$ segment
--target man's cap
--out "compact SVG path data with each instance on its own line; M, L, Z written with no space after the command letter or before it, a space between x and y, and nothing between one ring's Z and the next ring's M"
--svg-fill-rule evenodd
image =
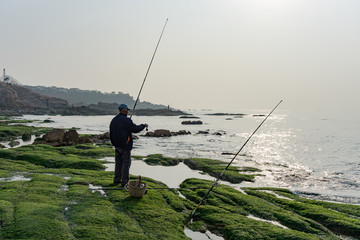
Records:
M123 108L124 109L130 110L126 104L120 104L118 108L120 112Z

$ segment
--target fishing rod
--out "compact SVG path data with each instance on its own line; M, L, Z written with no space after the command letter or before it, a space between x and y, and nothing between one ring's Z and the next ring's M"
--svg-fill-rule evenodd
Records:
M131 113L130 117L131 119L133 114L134 114L136 106L138 101L143 88L145 82L148 74L149 72L153 61L159 45L163 34L168 21L168 17L166 20L160 36L158 41L154 52L151 60L146 73L143 81L139 92L133 108Z
M212 190L214 187L214 186L218 184L218 182L224 173L228 168L241 151L249 141L252 137L263 124L277 107L281 104L283 100L281 100L272 110L265 118L250 136L245 142L235 155L222 172L216 180L212 185L208 191L193 211L185 226L186 226L189 224L198 208L200 207L206 198Z

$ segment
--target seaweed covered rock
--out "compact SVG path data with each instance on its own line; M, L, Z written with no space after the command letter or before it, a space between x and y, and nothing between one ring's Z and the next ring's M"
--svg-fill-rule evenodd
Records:
M217 160L209 159L193 158L183 160L185 164L192 169L202 171L214 177L219 177L221 173L227 165L227 163ZM249 172L247 168L238 168L230 165L221 178L223 180L228 181L232 183L240 183L243 181L254 181L255 174L244 174L239 172ZM253 168L250 172L260 172L261 170Z
M25 133L21 135L23 136L20 138L24 141L28 141L31 140L31 134L29 133Z
M187 207L192 208L193 204L179 196L175 190L165 189L166 185L151 179L143 178L151 188L162 188L162 190L150 190L142 199L132 198L127 191L92 190L90 186L106 186L113 182L113 173L109 172L78 169L48 169L29 163L7 159L0 159L0 171L11 175L15 171L25 171L38 173L26 173L29 180L23 181L1 182L0 187L0 218L1 224L0 239L147 239L151 240L164 239L185 240L189 239L184 233L183 228L188 211Z
M306 239L349 239L344 236L358 239L360 228L359 212L360 206L344 204L328 203L300 198L285 189L269 189L267 190L275 193L269 193L257 188L245 190L247 194L245 194L225 185L219 185L213 189L205 201L198 209L194 217L194 222L189 226L196 231L204 227L223 236L227 239ZM181 185L181 193L196 204L201 200L213 183L211 181L196 179L187 179ZM343 236L344 238L337 237L335 234ZM188 188L199 188L196 190L191 190Z
M17 148L11 149L0 149L0 157L7 159L17 160L30 163L48 168L66 168L81 169L98 170L102 170L105 168L100 160L93 159L91 155L93 155L95 151L93 150L82 150L76 151L77 155L74 155L75 151L66 152L63 148L59 148L41 144L39 145L32 145L22 146ZM90 156L83 156L89 151ZM114 151L111 151L112 156ZM106 154L110 156L110 153Z
M14 147L20 145L20 142L16 140L12 140L9 142L9 146L12 147Z
M165 157L161 154L151 154L146 157L144 161L149 165L153 165L170 166L174 166L178 165L181 160L181 159L166 157Z
M25 123L29 121L27 120L16 120L12 119L14 120L1 121L0 124L0 141L9 141L17 138L21 138L24 136L27 140L30 136L31 139L31 135L44 133L49 130L49 128L41 127L27 126L20 123Z

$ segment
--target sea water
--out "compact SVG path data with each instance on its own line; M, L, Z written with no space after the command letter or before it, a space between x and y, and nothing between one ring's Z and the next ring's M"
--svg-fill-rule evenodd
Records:
M314 198L347 203L360 204L360 136L360 118L352 115L328 115L318 112L314 114L276 110L251 139L232 164L236 166L248 166L262 169L261 176L256 177L255 182L244 182L235 186L236 188L245 187L284 187L303 195ZM144 156L157 153L170 157L189 158L193 157L217 159L229 162L244 143L265 117L253 115L266 115L268 111L256 110L250 110L242 112L248 115L241 117L234 115L213 116L207 111L192 111L199 119L182 119L177 116L134 116L133 120L136 124L149 123L149 132L158 129L167 129L171 131L185 130L190 131L191 135L176 136L160 138L144 137L145 131L138 134L139 139L135 140L132 155L139 155ZM30 125L66 128L76 127L79 133L99 134L108 131L110 121L115 116L46 116L24 115L22 119L54 120L53 123L34 122ZM196 172L174 169L170 167L153 167L151 171L139 163L135 163L131 169L131 174L139 174L157 179L156 171L163 172L164 176L158 179L175 188L184 178L201 176ZM187 120L201 120L203 125L182 125L181 122ZM205 130L208 134L198 133ZM172 175L174 170L178 176ZM181 165L173 168L185 167Z

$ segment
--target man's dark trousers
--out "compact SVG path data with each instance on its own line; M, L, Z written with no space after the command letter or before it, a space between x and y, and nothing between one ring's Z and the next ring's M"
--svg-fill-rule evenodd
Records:
M126 149L116 147L115 150L115 172L114 183L120 183L124 185L128 183L129 179L129 171L131 163L131 159L130 152L132 150L124 150Z

